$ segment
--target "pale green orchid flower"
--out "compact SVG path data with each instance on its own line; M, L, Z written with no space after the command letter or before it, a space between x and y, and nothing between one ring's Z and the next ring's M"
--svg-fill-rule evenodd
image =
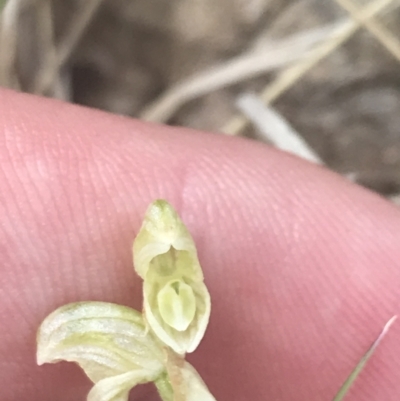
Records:
M210 311L210 298L203 281L203 277L192 238L172 207L165 201L160 200L151 204L134 245L136 271L144 280L144 315L128 307L102 302L78 302L61 307L49 315L40 326L37 337L37 361L39 365L64 360L78 363L95 384L88 396L88 401L127 401L130 389L140 383L154 382L164 401L215 401L195 369L183 359L183 355L195 349L202 338L208 322Z
M160 340L181 355L195 350L202 339L208 323L210 312L210 297L204 282L202 270L197 255L195 244L189 232L175 211L169 203L163 200L157 200L150 205L147 211L141 228L134 242L133 250L135 271L143 278L144 313L146 320L153 331Z
M137 384L154 381L164 401L215 401L198 374L193 367L166 348L146 329L142 316L139 312L124 306L101 302L79 302L64 306L56 310L45 319L39 329L37 339L38 343L37 358L38 365L57 362L63 360L75 362L81 366L87 375L95 384L88 396L87 401L127 401L130 389Z

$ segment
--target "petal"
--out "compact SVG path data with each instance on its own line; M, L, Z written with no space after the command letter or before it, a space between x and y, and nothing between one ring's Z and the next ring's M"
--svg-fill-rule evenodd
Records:
M172 357L168 362L167 367L167 371L170 383L172 388L174 401L216 401L214 397L210 392L198 373L192 365L185 361L177 359L170 354Z
M198 373L193 366L186 362L182 370L183 384L185 397L185 401L216 401L212 394L210 392Z
M196 300L192 288L181 280L172 280L163 287L158 293L157 298L160 314L165 323L166 323L173 328L179 331L185 331L193 320L196 310Z
M208 324L211 306L210 296L204 282L194 283L190 283L195 297L196 305L195 315L192 321L185 331L179 331L172 327L165 321L161 315L157 297L160 290L157 286L154 286L151 282L145 281L143 286L144 292L144 310L146 319L149 325L160 340L170 347L177 353L182 355L188 352L192 352L196 349L203 337Z
M176 212L168 202L164 200L155 200L149 207L146 212L141 229L135 239L133 247L134 263L136 272L144 279L151 263L153 259L160 255L165 254L172 248L177 251L173 256L174 260L178 259L178 264L182 264L191 269L197 280L203 280L201 268L197 256L196 248L192 237L180 218Z
M88 395L87 401L127 401L129 396L129 390L138 384L148 382L148 375L152 372L140 371L133 371L100 380L91 390Z
M120 375L127 372L142 371L153 372L153 377L157 376L162 370L163 357L162 350L159 344L146 329L142 316L139 312L127 307L103 302L79 302L66 305L51 313L43 322L39 329L37 337L37 361L39 365L46 363L52 363L64 360L78 363L92 381L97 382L107 377Z

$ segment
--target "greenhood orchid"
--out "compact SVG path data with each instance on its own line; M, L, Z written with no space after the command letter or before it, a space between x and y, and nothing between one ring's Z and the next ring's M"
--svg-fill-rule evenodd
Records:
M143 278L144 314L124 306L102 302L77 302L60 307L49 315L40 326L37 336L37 361L39 365L64 360L78 363L94 384L88 395L88 401L127 401L130 389L140 383L154 382L163 401L215 401L197 372L184 358L185 353L193 351L201 340L207 327L210 311L210 298L203 281L203 276L192 237L172 207L163 199L152 203L147 212L141 229L134 243L134 262L136 271Z
M183 354L194 351L203 337L208 323L210 312L210 297L207 289L203 281L203 273L197 255L195 244L189 232L173 208L166 201L160 200L150 205L145 216L142 226L134 242L133 250L135 271L143 278L144 315L149 325L159 339L179 354Z

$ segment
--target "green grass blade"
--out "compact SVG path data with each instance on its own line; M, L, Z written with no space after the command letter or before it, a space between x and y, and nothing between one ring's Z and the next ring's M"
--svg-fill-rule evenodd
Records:
M376 349L388 331L390 327L394 322L398 316L394 316L387 322L382 331L378 337L367 351L360 360L356 367L354 369L345 381L334 398L333 397L333 401L342 401L345 396L352 385L360 373L363 369L365 365Z

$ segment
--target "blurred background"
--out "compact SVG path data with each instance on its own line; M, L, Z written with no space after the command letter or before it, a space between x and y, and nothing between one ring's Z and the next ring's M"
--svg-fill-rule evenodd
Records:
M214 131L223 135L240 135L267 142L318 163L324 164L343 175L398 202L400 187L400 2L395 0L15 0L0 0L0 85L147 120Z

